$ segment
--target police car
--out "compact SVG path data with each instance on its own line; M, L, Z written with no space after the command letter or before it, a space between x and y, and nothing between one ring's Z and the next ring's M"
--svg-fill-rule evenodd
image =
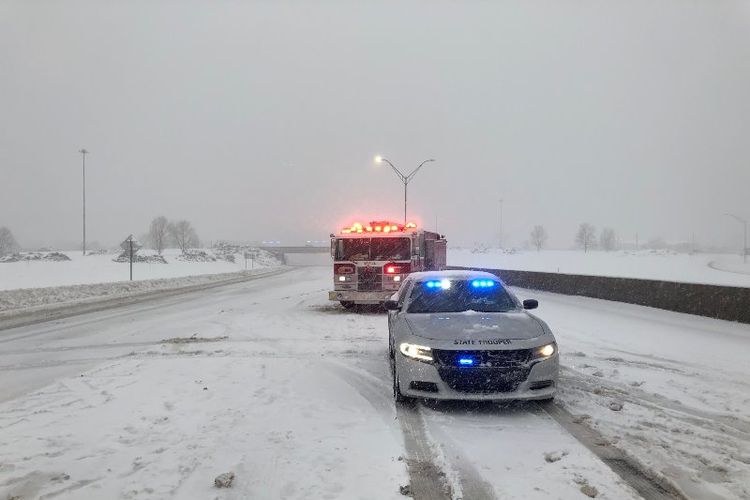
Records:
M404 281L398 292L384 304L388 312L389 345L394 397L398 403L414 398L457 400L550 400L554 397L558 380L559 360L557 344L548 324L526 311L538 307L538 302L532 298L521 302L496 275L475 271L435 271L411 273Z

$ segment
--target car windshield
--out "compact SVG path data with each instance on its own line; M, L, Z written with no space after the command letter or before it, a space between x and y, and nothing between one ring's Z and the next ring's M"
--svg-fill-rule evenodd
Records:
M410 257L410 242L408 238L354 238L350 239L338 239L336 247L336 260L343 261L378 260L408 260Z
M411 293L407 313L440 313L461 312L470 310L480 312L508 312L518 308L516 302L507 290L497 282L492 281L493 286L487 287L473 287L473 281L461 280L459 281L451 281L449 287L445 288L437 281L428 281L416 283Z

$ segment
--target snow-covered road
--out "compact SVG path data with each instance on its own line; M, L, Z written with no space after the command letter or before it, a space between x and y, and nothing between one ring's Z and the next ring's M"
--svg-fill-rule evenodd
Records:
M327 301L330 269L304 268L276 276L0 333L0 498L372 498L403 498L399 491L416 471L414 439L419 439L425 465L434 468L457 498L585 498L583 491L598 490L598 498L638 498L631 488L536 405L418 405L405 416L392 402L387 360L387 334L384 314L348 312ZM540 314L554 329L562 348L564 368L560 403L602 433L658 475L664 475L697 497L744 498L750 478L750 391L743 352L750 352L750 327L589 299L540 294ZM215 489L213 478L231 470L236 476L232 489ZM624 403L621 412L608 409L612 401Z

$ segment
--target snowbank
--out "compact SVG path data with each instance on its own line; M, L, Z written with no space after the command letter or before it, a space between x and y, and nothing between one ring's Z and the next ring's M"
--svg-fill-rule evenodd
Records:
M590 252L557 250L502 252L497 249L490 249L481 253L466 249L448 249L448 265L573 274L620 277L733 286L750 287L750 264L743 266L741 256L721 254L678 254L671 251L658 250L620 251L609 252L595 251Z
M170 290L176 290L210 284L216 284L233 281L249 276L266 273L270 269L259 269L251 271L241 271L232 273L212 274L150 280L64 286L60 287L33 288L9 290L0 290L0 319L16 312L40 309L53 305L63 305L70 306L74 305L107 301L113 299L136 296Z
M50 261L42 257L34 260L23 260L0 263L0 290L8 290L26 288L54 287L100 283L111 283L129 280L129 264L125 262L115 262L118 253L84 255L79 251L62 252L69 257L70 261ZM209 250L196 250L196 255L206 255L201 259L192 258L181 259L179 250L167 249L163 255L166 265L155 261L133 263L133 280L145 280L164 279L200 275L230 273L245 270L245 262L242 255L234 255L234 262L227 258L227 254L215 254ZM253 269L279 266L278 260L268 252L257 250L258 256L253 262ZM142 250L137 255L144 256L153 255L153 252ZM213 260L207 257L212 256Z

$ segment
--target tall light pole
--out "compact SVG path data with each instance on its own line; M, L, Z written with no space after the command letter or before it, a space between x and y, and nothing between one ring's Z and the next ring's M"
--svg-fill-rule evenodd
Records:
M502 197L499 201L499 248L502 249L503 247L503 201Z
M86 249L86 170L85 165L86 155L90 153L84 148L78 151L82 156L82 167L83 199L82 209L83 217L83 233L82 252L85 257Z
M736 215L728 213L725 213L726 216L733 218L739 222L743 224L744 230L744 243L742 251L743 259L743 263L747 263L747 253L748 245L747 241L748 231L748 221L745 219Z
M436 161L433 159L428 159L424 161L410 173L406 175L399 170L388 160L380 156L375 156L375 162L379 164L384 162L388 164L402 181L404 185L404 226L407 222L407 188L408 184L425 163Z

